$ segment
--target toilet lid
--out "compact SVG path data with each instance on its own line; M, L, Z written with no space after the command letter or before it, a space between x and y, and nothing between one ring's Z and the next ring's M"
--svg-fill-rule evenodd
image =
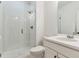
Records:
M32 47L31 52L41 52L45 50L45 48L41 46L38 46L33 48Z

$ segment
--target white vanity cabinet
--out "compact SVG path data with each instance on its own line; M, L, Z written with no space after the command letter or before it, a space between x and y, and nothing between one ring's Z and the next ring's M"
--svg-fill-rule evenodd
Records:
M57 52L47 47L45 47L45 58L57 58Z
M61 45L57 43L48 41L49 40L45 40L43 41L43 45L45 48L45 58L56 58L54 57L59 58L79 58L79 51L65 46L63 45Z
M60 58L67 58L67 57L59 53L58 53L57 57Z
M66 57L59 53L47 47L45 47L45 58L66 58Z

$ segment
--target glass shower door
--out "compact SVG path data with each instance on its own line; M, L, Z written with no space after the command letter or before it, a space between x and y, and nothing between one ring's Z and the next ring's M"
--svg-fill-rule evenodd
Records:
M3 38L4 36L3 41L3 57L15 57L19 55L17 54L23 55L24 52L24 54L27 53L28 49L29 51L31 47L32 47L30 43L31 43L30 36L30 20L28 11L30 10L29 6L27 2L15 1L6 1L1 3L3 3L3 13L4 17L3 22Z

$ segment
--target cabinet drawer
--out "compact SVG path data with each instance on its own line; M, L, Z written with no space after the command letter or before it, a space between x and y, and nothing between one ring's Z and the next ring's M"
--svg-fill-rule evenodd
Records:
M54 56L57 56L57 52L54 51L46 47L45 48L45 58L54 58Z
M65 47L64 46L53 43L52 43L48 41L44 40L44 46L46 46L54 50L55 50L60 53L68 57L77 58L78 57L79 59L79 51L78 51Z

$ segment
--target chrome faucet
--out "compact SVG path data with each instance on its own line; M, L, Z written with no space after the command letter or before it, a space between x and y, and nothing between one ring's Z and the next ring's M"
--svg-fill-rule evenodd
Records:
M72 35L68 34L67 37L68 38L73 39L74 37L74 35Z

